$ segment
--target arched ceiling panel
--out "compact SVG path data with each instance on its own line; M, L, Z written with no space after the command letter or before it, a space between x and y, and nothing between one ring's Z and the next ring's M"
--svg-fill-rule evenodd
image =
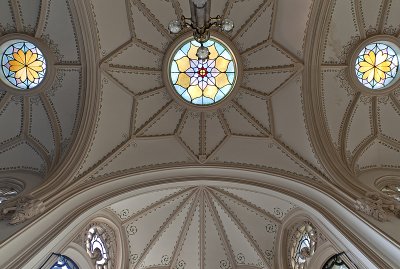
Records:
M167 268L178 268L192 266L189 268L212 268L219 267L238 268L242 266L249 266L253 268L273 268L275 256L276 234L282 222L282 218L294 208L294 204L279 198L241 189L227 188L222 188L215 186L189 186L182 189L172 189L139 195L140 206L136 205L131 198L122 201L110 206L111 210L121 217L124 232L129 241L129 252L130 268L151 268L155 266L161 266ZM154 194L158 194L158 201L154 199ZM144 203L146 197L150 197L148 203Z

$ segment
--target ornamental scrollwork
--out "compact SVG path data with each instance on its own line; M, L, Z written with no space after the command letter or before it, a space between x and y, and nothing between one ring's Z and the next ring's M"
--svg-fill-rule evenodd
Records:
M377 192L368 192L365 196L360 198L356 200L355 205L356 210L364 213L370 216L379 221L384 222L389 221L390 216L400 217L400 203L388 196Z
M43 213L45 209L45 204L40 200L25 196L27 197L21 197L14 200L9 201L0 207L0 219L4 219L9 220L9 224L19 224L24 222Z

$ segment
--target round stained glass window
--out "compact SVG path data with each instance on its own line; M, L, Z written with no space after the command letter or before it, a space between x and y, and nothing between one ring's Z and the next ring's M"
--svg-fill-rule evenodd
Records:
M398 74L399 60L397 52L395 52L400 50L393 44L384 42L373 42L364 47L359 53L355 63L355 72L359 82L369 89L376 90L382 89L388 86L393 82L398 79Z
M2 52L1 59L1 68L0 77L7 85L20 90L28 90L36 87L44 80L46 73L46 61L42 53L39 48L30 42L23 40L13 40L7 42L0 46L0 51Z
M180 45L172 54L169 73L170 73L170 78L173 88L180 97L188 103L200 106L207 106L215 104L219 102L229 95L234 87L237 75L237 65L232 52L222 41L212 38L202 45L208 49L210 54L208 60L201 60L196 55L198 49L201 45L192 38Z

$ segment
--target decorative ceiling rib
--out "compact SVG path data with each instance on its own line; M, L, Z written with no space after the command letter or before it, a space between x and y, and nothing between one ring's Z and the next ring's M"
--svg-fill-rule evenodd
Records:
M6 171L21 170L27 170L38 173L44 176L49 174L60 162L64 156L73 138L79 117L80 108L82 72L78 41L70 6L68 0L9 0L0 2L0 36L12 33L25 34L38 39L45 43L55 58L55 65L56 73L54 83L43 91L21 95L15 94L0 88L0 118L1 126L8 126L0 132L0 158L4 160L0 165L0 170Z
M110 1L92 0L92 8L96 22L101 53L102 87L101 107L97 119L97 130L79 173L88 178L135 171L141 168L151 169L158 166L203 164L236 165L260 168L278 173L296 175L304 178L321 179L326 177L320 164L313 151L305 123L302 96L303 42L312 4L311 0L299 1L296 13L289 1L260 0L254 1L213 1L212 13L225 14L236 22L235 30L228 36L237 46L244 64L243 82L234 99L218 109L207 112L193 111L176 102L169 94L162 79L162 63L165 50L174 38L166 28L169 21L183 14L190 15L189 7L185 0L165 1ZM286 23L279 24L275 23L290 16L300 22L294 26Z
M285 216L295 208L293 204L284 200L254 192L239 189L210 186L187 186L189 187L169 189L143 194L114 204L109 207L119 218L129 244L129 255L130 268L152 268L156 267L175 268L274 268L275 256L276 235ZM267 203L269 207L264 209Z
M398 161L400 157L400 135L398 125L400 113L400 93L398 89L388 94L374 96L355 89L349 82L346 72L351 67L348 60L358 43L372 35L385 34L399 37L400 27L400 21L393 11L400 8L398 1L355 1L335 0L332 10L330 21L326 30L325 45L323 49L323 60L320 67L321 73L321 88L322 92L325 122L333 143L337 149L337 153L345 165L356 175L364 171L375 168L400 168Z

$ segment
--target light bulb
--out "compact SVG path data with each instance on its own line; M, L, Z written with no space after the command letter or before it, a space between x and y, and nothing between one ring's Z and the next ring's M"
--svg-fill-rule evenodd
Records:
M209 50L206 46L205 48L202 44L202 46L198 48L196 55L200 60L204 60L208 59L208 58L210 54Z
M176 34L180 32L182 28L181 23L179 20L174 20L170 22L168 27L171 33Z
M234 27L234 23L233 20L229 19L224 19L221 23L221 28L224 32L228 32L232 31Z

